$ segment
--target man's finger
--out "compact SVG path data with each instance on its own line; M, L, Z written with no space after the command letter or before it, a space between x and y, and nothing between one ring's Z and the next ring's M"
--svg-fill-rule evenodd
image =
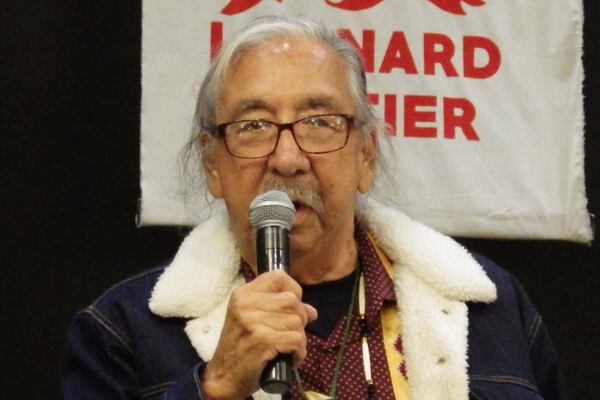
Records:
M318 318L318 313L316 309L311 305L306 303L302 303L303 308L304 307L307 318L306 324L307 324L314 321Z
M248 284L250 290L263 292L275 292L290 291L295 294L298 299L302 299L302 288L296 281L283 271L270 271L260 275L254 280Z

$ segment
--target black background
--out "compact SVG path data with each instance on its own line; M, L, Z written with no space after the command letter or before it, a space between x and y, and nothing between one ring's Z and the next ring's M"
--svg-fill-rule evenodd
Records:
M1 195L2 203L2 274L0 278L2 301L0 398L59 399L58 381L63 362L65 329L71 316L113 283L171 256L183 236L177 229L135 228L134 219L139 191L139 139L141 9L140 1L102 2L81 0L68 2L23 1L0 5L0 64L4 72L0 74ZM572 399L598 399L599 388L598 277L600 249L597 239L592 246L552 241L464 240L469 247L489 256L518 276L548 323L562 358ZM586 181L591 213L598 215L600 210L599 71L599 1L586 0L584 63L587 74L584 90L586 99Z

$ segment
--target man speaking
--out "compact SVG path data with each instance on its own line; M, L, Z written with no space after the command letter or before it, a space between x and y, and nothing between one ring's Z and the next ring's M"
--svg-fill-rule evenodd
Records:
M190 148L200 156L205 185L214 198L223 200L227 212L217 213L192 231L168 266L150 270L117 285L75 316L68 334L69 352L63 383L64 398L125 399L244 399L248 398L465 400L470 399L564 399L563 385L556 355L542 320L515 279L488 260L472 256L456 242L371 199L369 192L386 170L381 150L386 129L368 104L365 76L358 51L322 25L305 18L269 17L257 20L228 41L212 63L198 95L195 124ZM256 198L273 189L284 193L295 209L289 232L289 275L282 271L257 273L256 231L249 218L250 205ZM287 355L294 370L284 395L270 394L261 389L261 377L273 359Z

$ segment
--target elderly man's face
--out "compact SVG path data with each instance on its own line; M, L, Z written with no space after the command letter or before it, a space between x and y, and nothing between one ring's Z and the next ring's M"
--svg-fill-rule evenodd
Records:
M214 157L205 157L205 164L209 188L214 197L225 199L233 229L244 256L254 257L254 234L248 222L249 203L257 196L275 185L306 189L317 194L322 204L321 211L296 200L297 212L291 232L292 258L299 257L327 243L336 244L336 239L353 234L354 200L357 191L368 192L373 180L374 160L374 139L363 139L355 128L351 130L347 146L335 152L323 154L307 154L298 147L289 130L282 131L276 150L270 156L257 159L235 158L229 154L222 140L217 144ZM282 123L290 122L313 115L336 113L353 115L355 110L343 60L328 47L304 38L285 37L270 40L240 57L228 71L218 102L216 120L218 124L232 121L259 119Z

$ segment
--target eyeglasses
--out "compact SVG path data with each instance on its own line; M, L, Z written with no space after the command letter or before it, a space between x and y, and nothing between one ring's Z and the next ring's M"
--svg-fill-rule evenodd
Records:
M320 154L332 152L342 149L347 143L350 131L354 123L354 116L339 114L328 114L311 116L289 123L279 123L263 120L248 120L236 121L220 124L215 127L213 134L223 138L228 152L234 157L251 159L265 157L273 153L277 146L282 130L286 129L290 130L298 147L306 153L315 154Z

